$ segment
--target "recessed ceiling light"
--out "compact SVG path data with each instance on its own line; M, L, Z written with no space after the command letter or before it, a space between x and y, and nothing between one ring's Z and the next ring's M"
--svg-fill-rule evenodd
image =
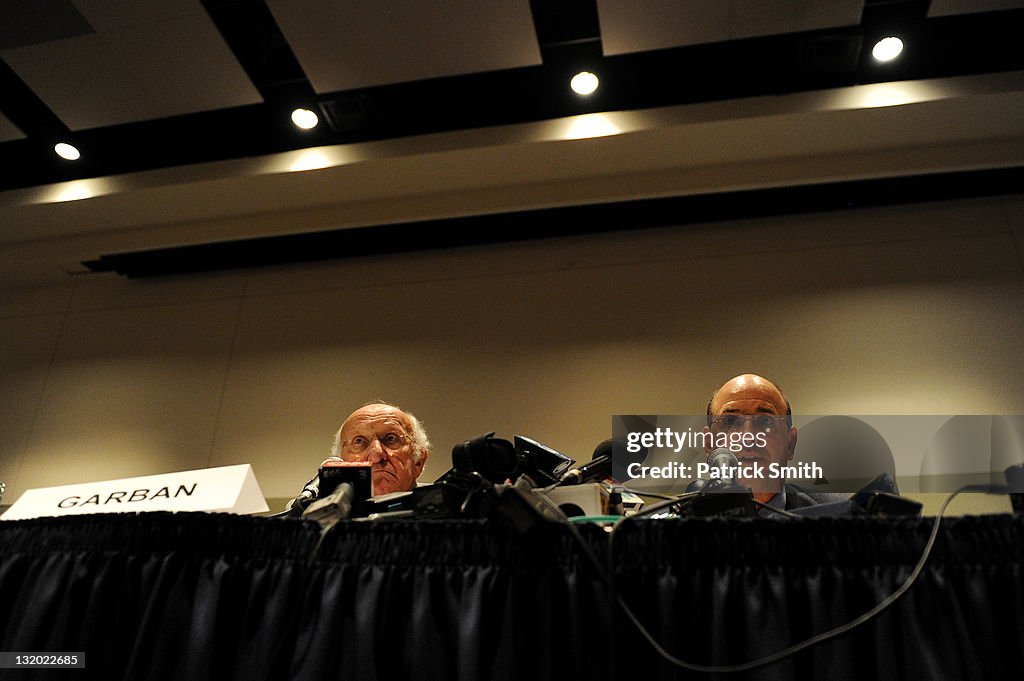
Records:
M581 95L590 95L596 90L599 84L599 79L594 73L585 71L576 74L571 80L570 85L573 91Z
M81 155L78 149L72 145L67 143L62 142L56 144L54 147L54 152L62 158L73 161L79 159Z
M892 60L899 56L903 49L903 43L901 39L897 37L891 36L882 39L875 44L872 50L872 55L878 62L887 62Z
M311 129L317 126L319 120L317 115L312 110L303 108L298 108L292 111L291 118L292 122L298 127L306 130Z

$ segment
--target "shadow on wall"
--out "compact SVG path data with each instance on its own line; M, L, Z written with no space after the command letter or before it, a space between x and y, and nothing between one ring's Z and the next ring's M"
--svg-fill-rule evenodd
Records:
M987 475L990 484L996 486L1006 485L1005 472L1008 467L1024 463L1024 416L961 415L953 417L940 428L929 445L920 468L921 492L949 492L951 485L956 486L969 480L952 479L951 476L978 474Z
M825 416L806 423L799 428L796 452L794 463L818 463L825 477L814 481L803 480L798 483L817 492L833 492L854 493L882 473L887 473L895 482L896 470L894 456L888 443L876 429L860 419L849 416Z

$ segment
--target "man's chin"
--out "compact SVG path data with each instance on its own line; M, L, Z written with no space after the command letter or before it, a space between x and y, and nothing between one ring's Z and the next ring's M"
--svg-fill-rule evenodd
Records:
M773 480L771 484L766 484L766 480L741 480L736 481L741 485L750 488L752 493L757 494L778 494L781 490L781 485L775 484Z
M737 482L750 486L760 481L765 474L767 466L767 461L765 457L751 454L744 454L738 458L738 471Z
M399 491L403 491L397 480L392 476L385 474L378 476L374 476L373 481L373 496L381 496Z

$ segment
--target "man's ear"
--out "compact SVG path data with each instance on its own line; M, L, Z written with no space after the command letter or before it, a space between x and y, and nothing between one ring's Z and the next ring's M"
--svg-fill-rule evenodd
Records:
M419 461L414 462L414 468L415 474L418 479L423 470L428 457L428 453L426 449L421 449L420 451L421 457L420 455Z
M709 426L704 426L703 431L702 431L705 435L703 439L705 444L704 449L706 457L713 451L713 447L709 447L707 443L709 439L706 435L711 432Z
M795 450L797 442L798 433L796 427L791 427L789 434L789 439L787 461L792 460L795 454Z

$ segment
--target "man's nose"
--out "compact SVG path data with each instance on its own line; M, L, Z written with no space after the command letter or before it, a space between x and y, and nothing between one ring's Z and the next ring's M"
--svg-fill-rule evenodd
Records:
M375 438L371 443L367 451L367 460L374 464L388 460L387 459L387 453L383 445L379 439Z

